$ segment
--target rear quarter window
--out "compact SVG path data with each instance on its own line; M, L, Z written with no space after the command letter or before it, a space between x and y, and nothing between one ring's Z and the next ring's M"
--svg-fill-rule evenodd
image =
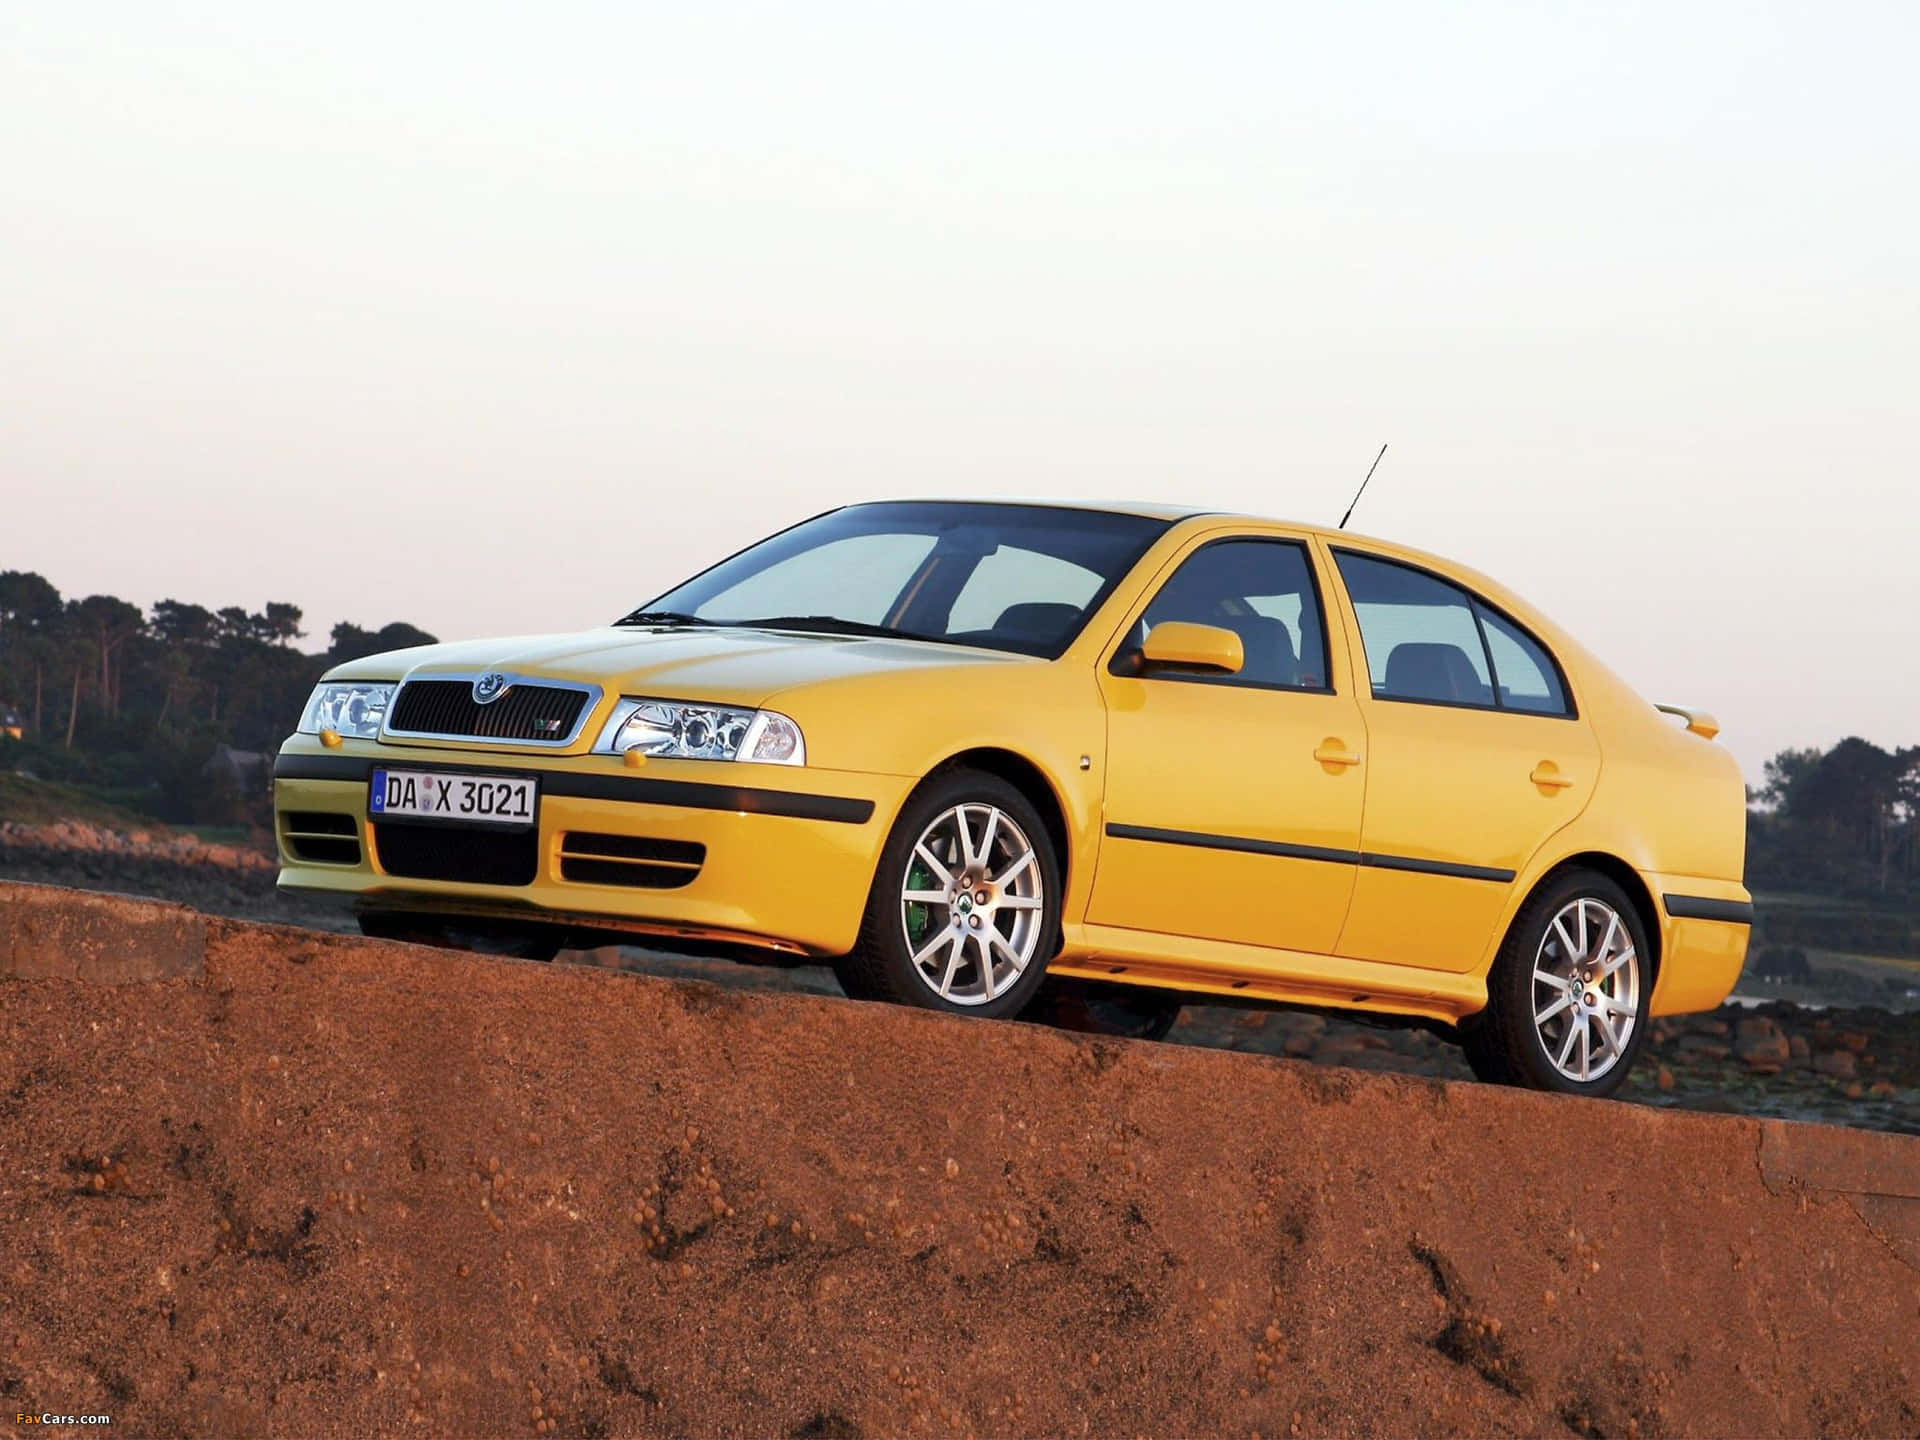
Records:
M1538 641L1496 611L1476 601L1498 685L1500 707L1540 714L1566 715L1571 712L1557 666Z

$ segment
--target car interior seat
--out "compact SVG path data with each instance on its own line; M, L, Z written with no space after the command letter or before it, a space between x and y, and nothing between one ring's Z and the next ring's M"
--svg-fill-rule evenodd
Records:
M996 638L1046 645L1057 643L1078 621L1082 612L1080 607L1065 602L1023 602L1007 607L995 620L990 633Z
M1291 633L1283 621L1254 613L1220 616L1213 622L1234 631L1242 641L1244 660L1239 678L1259 683L1289 686L1298 684L1298 661Z
M1389 655L1380 692L1390 697L1484 704L1493 702L1489 685L1481 679L1468 654L1456 644L1432 642L1405 642L1395 645Z

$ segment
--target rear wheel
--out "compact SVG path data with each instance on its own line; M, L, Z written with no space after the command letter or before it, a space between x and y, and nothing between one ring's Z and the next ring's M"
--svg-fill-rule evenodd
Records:
M1644 1044L1652 976L1649 947L1637 909L1616 882L1594 871L1570 870L1536 892L1516 917L1489 976L1487 1008L1461 1024L1462 1044L1470 1065L1481 1080L1594 1097L1610 1096L1623 1085Z
M1016 787L992 773L958 770L931 782L908 802L884 847L855 950L834 965L843 989L852 996L996 1018L1018 1014L1029 1002L1058 943L1059 865L1045 827L1034 807Z

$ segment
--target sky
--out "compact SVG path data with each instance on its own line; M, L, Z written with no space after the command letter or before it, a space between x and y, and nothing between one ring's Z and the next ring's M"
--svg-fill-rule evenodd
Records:
M1650 698L1711 708L1749 775L1785 745L1920 742L1920 85L1920 6L1888 4L859 4L423 3L309 7L104 2L0 9L0 568L37 569L68 594L304 607L313 648L336 620L413 622L447 639L598 625L762 534L838 503L898 495L1132 497L1333 522L1383 440L1391 446L1353 527L1451 556L1498 577L1571 630Z

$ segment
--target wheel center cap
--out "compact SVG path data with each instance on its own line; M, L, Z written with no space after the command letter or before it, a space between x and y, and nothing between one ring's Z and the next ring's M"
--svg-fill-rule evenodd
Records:
M970 913L973 907L973 902L970 896L963 895L957 900L956 907L962 915Z

